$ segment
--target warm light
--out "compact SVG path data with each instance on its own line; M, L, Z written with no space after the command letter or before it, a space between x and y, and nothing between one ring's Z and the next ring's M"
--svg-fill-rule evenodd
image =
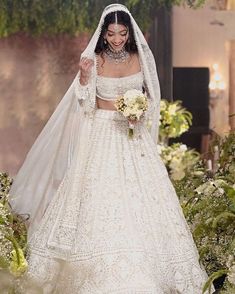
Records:
M210 91L211 90L215 90L216 89L216 85L215 81L211 81L209 84Z
M209 82L210 96L212 98L218 98L222 97L222 94L226 87L225 83L224 82L221 74L218 69L219 69L219 65L216 63L212 65L212 70L210 84Z
M224 82L222 81L220 81L218 85L218 88L221 90L225 90L226 86Z
M230 10L235 10L235 0L228 0L227 3L227 9Z
M213 64L212 68L213 68L214 71L217 71L219 67L217 63Z
M220 73L216 72L214 75L214 80L216 81L220 81L221 79L222 78Z

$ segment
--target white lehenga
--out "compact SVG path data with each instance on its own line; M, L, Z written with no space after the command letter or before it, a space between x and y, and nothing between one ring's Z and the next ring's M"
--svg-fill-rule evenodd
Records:
M198 255L190 232L183 215L177 196L169 179L166 169L157 152L156 147L144 123L137 123L134 139L129 139L127 134L128 124L125 118L115 111L96 109L93 115L86 114L83 131L80 136L85 136L87 144L79 149L76 156L76 161L68 171L57 192L46 211L39 226L30 239L29 271L28 276L44 289L44 293L79 293L83 294L134 293L165 294L169 293L201 294L206 275L198 263ZM115 82L119 85L126 88L135 86L140 80L139 74ZM106 78L99 91L107 89L109 83L109 90L114 93L115 81Z

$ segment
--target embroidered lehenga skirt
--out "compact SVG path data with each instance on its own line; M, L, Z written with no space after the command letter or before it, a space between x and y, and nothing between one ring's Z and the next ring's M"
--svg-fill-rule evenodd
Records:
M68 171L56 194L47 209L38 227L29 241L29 270L27 278L43 289L43 293L98 294L120 293L125 294L133 293L166 294L174 293L195 294L201 294L203 285L208 277L198 264L198 254L190 232L183 215L177 196L169 179L167 171L159 156L155 145L146 127L140 123L136 125L134 137L130 139L127 134L128 124L126 120L115 111L97 109L94 115L86 117L86 126L81 136L86 136L86 145L79 149L77 155L77 162ZM25 289L25 294L31 291Z

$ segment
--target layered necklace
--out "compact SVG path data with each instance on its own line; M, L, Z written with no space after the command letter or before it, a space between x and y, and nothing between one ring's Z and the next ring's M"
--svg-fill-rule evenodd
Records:
M110 61L115 63L116 64L126 62L127 58L128 59L130 55L123 47L122 49L118 51L115 51L111 50L108 46L105 50L105 54Z

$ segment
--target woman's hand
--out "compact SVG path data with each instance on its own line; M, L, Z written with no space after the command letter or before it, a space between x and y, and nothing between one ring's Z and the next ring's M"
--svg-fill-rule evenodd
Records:
M79 64L80 76L80 84L83 85L87 85L91 74L91 69L94 63L94 61L85 57L84 57L80 60Z
M128 120L129 123L134 125L137 124L138 120L136 119L137 120L129 119Z

